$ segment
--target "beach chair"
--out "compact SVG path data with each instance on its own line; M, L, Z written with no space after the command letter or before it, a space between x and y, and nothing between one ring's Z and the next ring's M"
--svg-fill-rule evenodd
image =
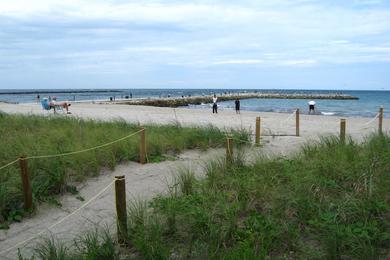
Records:
M47 111L49 111L53 108L50 105L49 100L47 99L43 99L41 102L42 108ZM59 105L55 105L55 109L54 112L59 111L60 111L64 112L63 107Z

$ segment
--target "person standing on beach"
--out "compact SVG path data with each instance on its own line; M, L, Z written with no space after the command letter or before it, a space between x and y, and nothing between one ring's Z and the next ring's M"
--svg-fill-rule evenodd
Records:
M214 95L212 101L213 99L213 107L212 105L213 109L213 113L218 113L217 110L218 106L217 105L217 98L215 94Z
M310 115L312 111L314 115L315 113L315 106L316 102L312 100L308 102L309 106L309 113Z
M240 114L240 100L237 98L235 101L235 108L236 114Z

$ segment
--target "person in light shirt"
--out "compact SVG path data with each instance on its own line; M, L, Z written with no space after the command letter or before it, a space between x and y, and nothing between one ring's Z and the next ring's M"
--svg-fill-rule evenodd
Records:
M212 104L213 109L213 113L218 113L217 110L218 106L217 105L217 98L215 94L214 95L212 99L213 101L213 106Z
M309 106L309 113L310 115L312 111L314 115L315 113L315 106L316 102L312 100L308 102Z

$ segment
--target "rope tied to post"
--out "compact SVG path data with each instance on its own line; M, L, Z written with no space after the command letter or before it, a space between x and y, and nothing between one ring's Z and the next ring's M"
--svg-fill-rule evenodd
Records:
M88 201L78 208L71 213L61 219L35 235L27 239L22 241L7 249L0 252L0 255L4 254L10 251L11 250L16 248L36 238L44 233L49 230L65 221L67 219L74 215L87 206L92 202L95 200L106 191L107 191L109 187L111 187L115 180L113 180L99 192L91 198Z
M296 114L297 110L296 108L288 117L279 123L279 127L281 127L281 125L289 120Z
M298 109L295 109L288 117L283 120L279 122L279 129L283 127L281 126L288 121L297 113ZM277 134L275 135L279 135L280 133L281 132L276 132Z
M6 165L0 167L0 171L1 170L10 166L16 163L21 159L19 158L17 158L17 159L11 162L6 164Z
M372 124L380 115L379 111L374 118L363 124L363 127L360 129L366 129L371 127L373 127L369 125Z

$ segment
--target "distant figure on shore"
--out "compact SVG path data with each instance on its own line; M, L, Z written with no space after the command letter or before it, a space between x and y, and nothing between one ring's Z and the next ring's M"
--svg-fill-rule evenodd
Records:
M310 115L312 111L314 115L315 113L315 108L316 102L312 100L308 102L309 106L309 113Z
M130 99L132 99L133 95L134 94L130 93Z
M213 99L213 104L212 109L213 107L213 113L218 113L217 110L218 106L217 105L217 98L215 94L214 94L213 98L212 101Z
M40 101L40 95L38 94L36 98L37 99L37 103L41 102Z
M240 100L237 98L235 101L235 110L237 114L240 114Z

